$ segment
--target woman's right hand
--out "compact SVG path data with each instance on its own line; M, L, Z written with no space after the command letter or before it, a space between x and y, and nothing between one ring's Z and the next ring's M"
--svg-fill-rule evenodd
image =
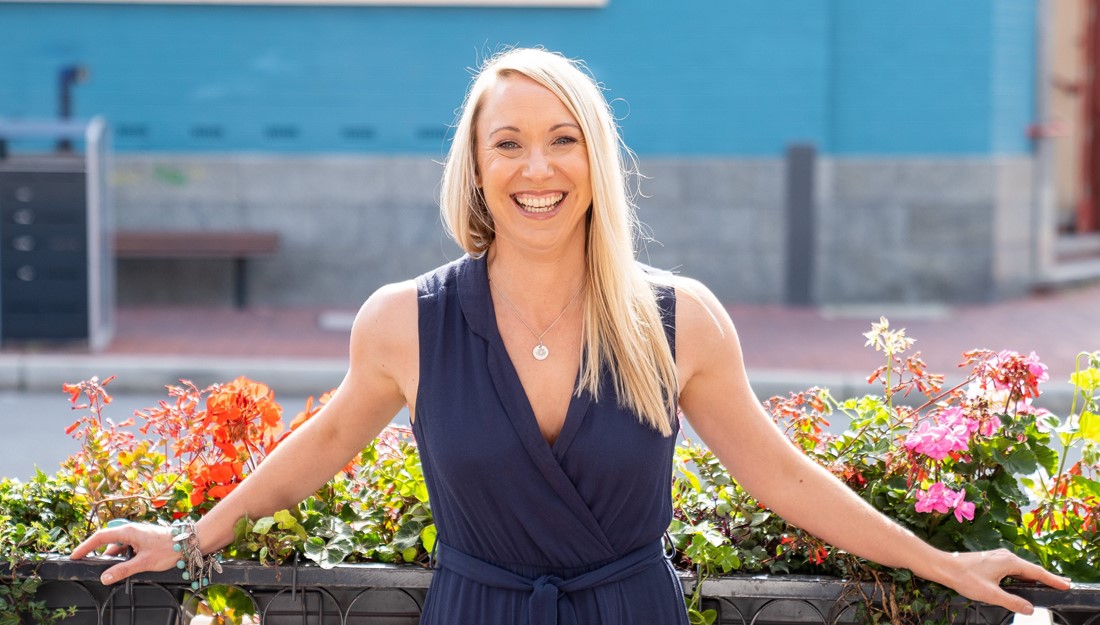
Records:
M107 569L101 576L101 583L109 585L143 571L163 571L174 567L180 558L179 552L173 550L174 543L171 528L159 525L134 523L108 528L100 529L75 548L70 555L70 560L80 560L102 546L108 547L105 555L116 555L124 549L118 545L131 547L134 556Z

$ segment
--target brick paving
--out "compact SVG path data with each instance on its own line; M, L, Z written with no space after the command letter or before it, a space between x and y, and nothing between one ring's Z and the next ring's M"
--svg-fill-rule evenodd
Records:
M950 373L957 370L964 351L979 348L1016 350L1024 354L1034 350L1050 368L1051 381L1067 381L1078 352L1100 350L1100 284L989 304L959 306L931 315L922 309L890 311L890 306L872 314L831 317L818 310L757 306L731 306L730 311L738 327L749 369L792 369L868 373L881 363L881 356L863 345L863 335L880 314L888 315L892 327L904 327L933 372Z
M1022 352L1036 351L1051 369L1052 380L1064 381L1073 369L1074 358L1079 351L1100 350L1100 284L983 305L969 305L940 309L930 308L864 307L856 311L750 305L729 305L743 345L747 365L751 370L868 373L880 363L880 356L864 346L862 334L881 313L888 316L893 327L905 327L934 372L952 373L965 350L974 348L1013 349ZM347 324L336 323L337 329L325 329L318 321L335 316L349 321L355 310L258 307L242 311L229 308L165 307L125 307L118 309L116 336L103 353L114 355L204 356L267 359L347 359ZM4 348L0 353L82 353L81 347L36 345Z

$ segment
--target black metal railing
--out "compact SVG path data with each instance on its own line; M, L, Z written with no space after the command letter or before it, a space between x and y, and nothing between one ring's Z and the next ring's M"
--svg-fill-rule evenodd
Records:
M352 564L326 570L312 565L262 566L255 563L226 563L218 579L217 601L225 601L225 589L231 587L234 601L249 603L254 622L266 625L411 625L417 624L432 571L411 565ZM145 574L112 587L99 584L99 574L113 563L105 560L68 561L64 558L52 558L18 569L21 576L35 571L44 580L36 598L52 608L75 606L76 614L64 622L79 625L197 625L210 622L197 609L209 591L196 593L173 572ZM837 625L856 622L858 613L842 579L801 576L734 576L707 580L703 585L704 607L718 611L717 625ZM1100 625L1100 584L1081 584L1066 592L1038 586L1014 585L1011 591L1053 611L1057 625ZM1003 609L973 605L961 611L960 625L1006 625L1012 615ZM686 575L681 580L689 592L694 580Z

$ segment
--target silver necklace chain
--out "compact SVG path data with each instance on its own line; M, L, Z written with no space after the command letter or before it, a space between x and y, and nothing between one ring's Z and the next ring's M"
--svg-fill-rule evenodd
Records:
M500 295L513 311L516 316L521 322L537 339L537 343L532 351L532 355L536 360L543 361L549 356L549 350L543 341L543 337L562 319L565 313L570 307L579 295L584 285L583 281L572 297L559 314L554 320L541 334L536 332L524 319L516 307L503 291L497 287L496 292ZM489 278L490 286L494 282Z

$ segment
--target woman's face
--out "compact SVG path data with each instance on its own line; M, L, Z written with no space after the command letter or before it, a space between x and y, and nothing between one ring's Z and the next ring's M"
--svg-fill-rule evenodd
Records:
M592 202L591 180L585 138L578 123L558 97L544 87L521 74L501 78L485 93L475 128L477 179L494 222L496 244L515 245L529 251L548 253L576 244L583 246L586 216Z

